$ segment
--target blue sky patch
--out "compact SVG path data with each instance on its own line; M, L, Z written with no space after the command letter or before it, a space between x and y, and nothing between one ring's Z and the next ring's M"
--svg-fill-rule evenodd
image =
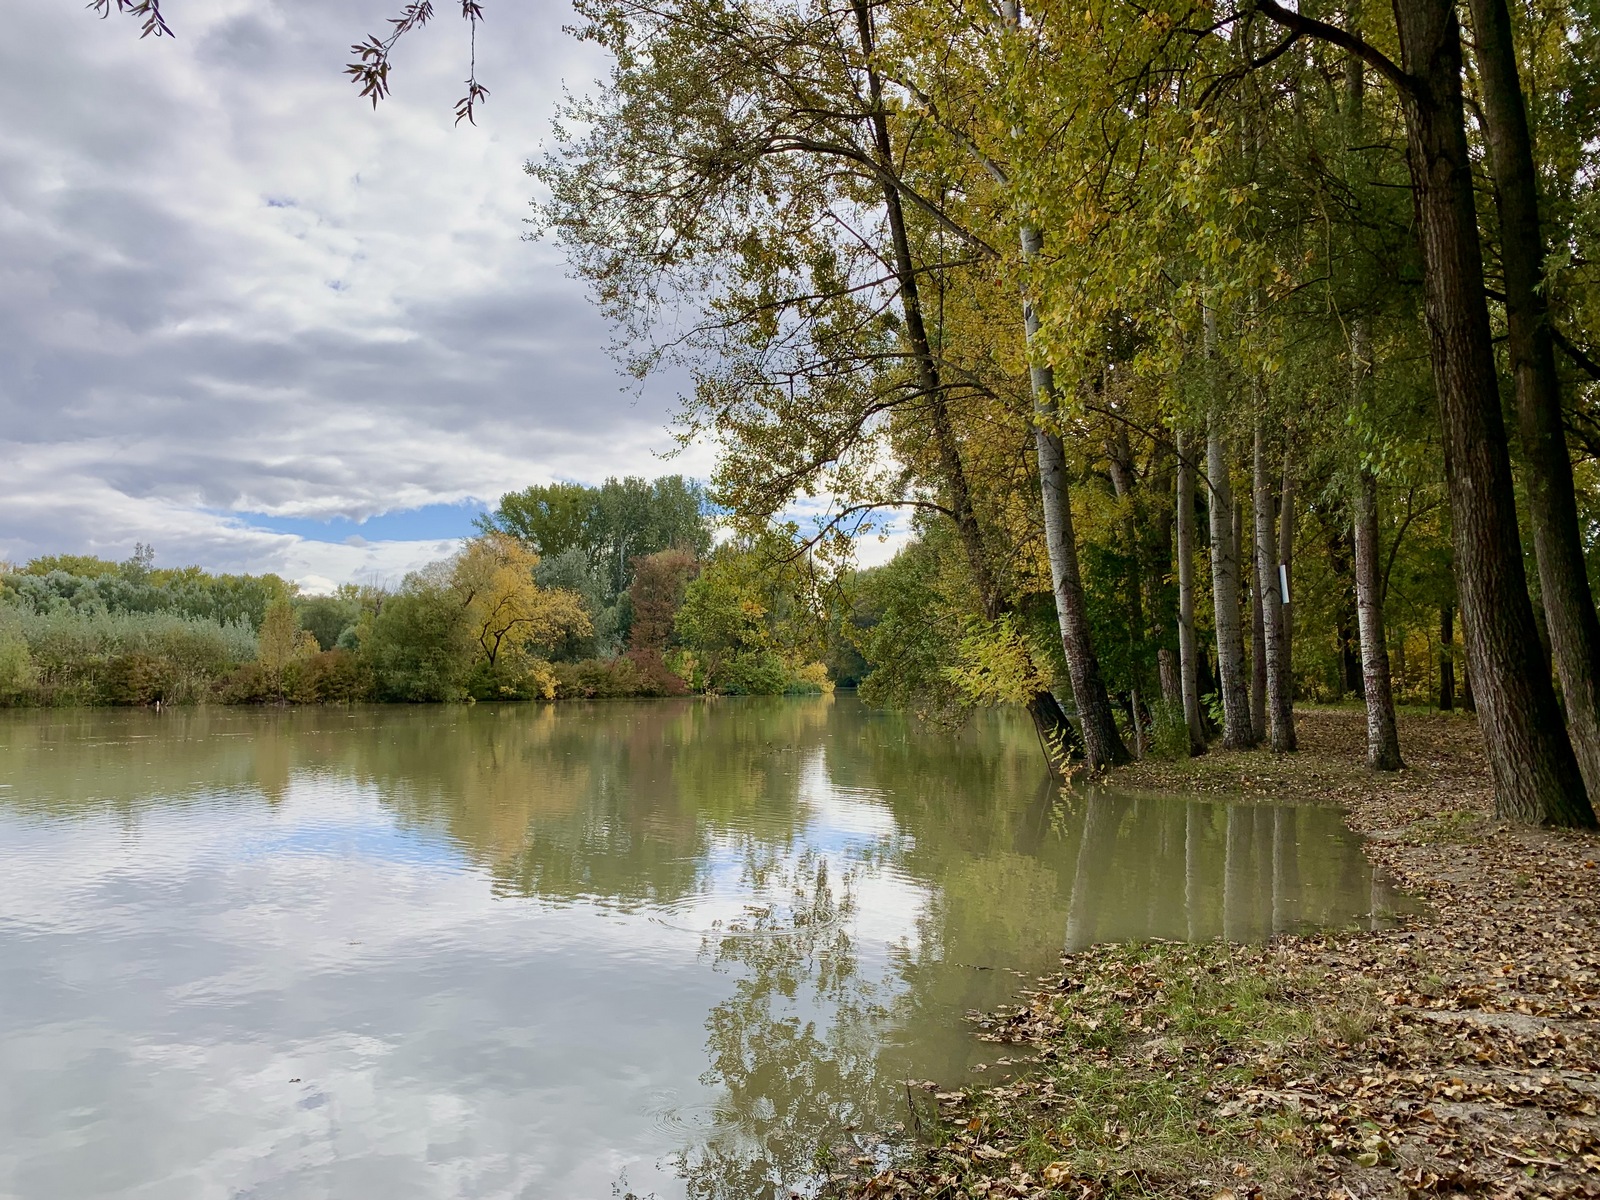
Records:
M275 533L296 535L306 540L333 543L348 543L357 538L367 542L445 540L469 536L475 532L474 519L486 511L488 507L481 501L470 500L457 503L439 503L372 516L363 521L340 516L327 519L276 516L260 513L239 512L226 515L249 527Z

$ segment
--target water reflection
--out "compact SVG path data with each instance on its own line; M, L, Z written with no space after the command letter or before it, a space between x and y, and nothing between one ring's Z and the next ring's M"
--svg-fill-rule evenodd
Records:
M1060 801L1040 776L1028 725L994 714L953 737L843 699L275 712L0 713L0 1078L0 1194L32 1197L366 1194L603 1197L622 1190L720 1200L776 1194L807 1176L816 1145L902 1116L901 1079L960 1080L980 1059L959 1014L1005 1000L1021 974L1047 971L1062 947L1141 936L1254 938L1307 923L1350 922L1390 904L1336 813L1091 792Z

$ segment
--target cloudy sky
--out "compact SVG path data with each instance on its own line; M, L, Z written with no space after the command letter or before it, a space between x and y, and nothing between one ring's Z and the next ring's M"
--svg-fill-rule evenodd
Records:
M176 39L141 39L131 18L94 19L79 0L21 0L9 5L0 62L0 374L0 560L69 551L124 558L139 540L155 545L158 564L278 572L315 588L346 579L393 579L469 530L472 515L507 490L555 478L597 482L612 474L708 473L708 453L662 462L675 392L670 382L626 388L606 353L607 331L552 245L523 240L534 186L521 167L541 150L561 88L588 90L605 64L561 31L572 16L564 0L490 0L479 42L479 77L493 92L476 128L451 124L467 61L467 26L442 2L436 23L403 41L396 54L392 98L374 112L342 75L352 41L381 28L400 0L164 0Z

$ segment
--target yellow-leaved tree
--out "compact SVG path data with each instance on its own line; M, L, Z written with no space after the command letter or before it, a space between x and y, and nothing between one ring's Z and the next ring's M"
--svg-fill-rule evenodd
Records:
M537 655L538 650L554 644L571 635L584 636L592 632L591 621L578 594L566 589L540 588L533 575L540 557L513 536L495 530L469 540L455 560L452 573L452 586L459 598L466 623L480 651L482 663L493 676L536 676L539 690L547 699L553 697L554 677Z
M300 628L298 617L289 600L280 598L271 602L267 607L258 634L258 651L256 661L267 689L279 698L283 696L286 673L291 664L314 656L321 650L314 633Z

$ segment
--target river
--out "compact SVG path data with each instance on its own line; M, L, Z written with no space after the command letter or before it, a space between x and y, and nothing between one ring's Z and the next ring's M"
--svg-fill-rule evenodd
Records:
M0 712L0 1195L20 1200L519 1197L755 1200L805 1184L815 1149L905 1118L905 1079L957 1085L1003 1067L961 1020L1053 966L1063 946L1139 937L1252 939L1303 926L1376 921L1396 905L1335 811L1088 792L1054 797L1025 717L987 712L954 734L840 696L825 698L355 709Z

